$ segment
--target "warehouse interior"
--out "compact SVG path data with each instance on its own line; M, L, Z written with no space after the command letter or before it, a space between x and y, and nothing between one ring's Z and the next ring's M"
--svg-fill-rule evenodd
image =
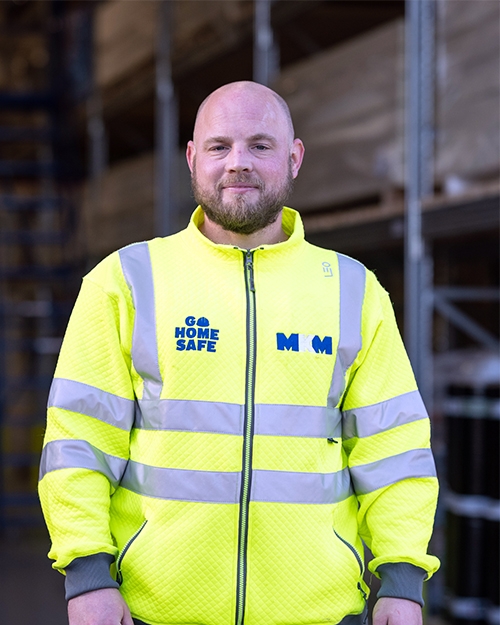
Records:
M132 242L166 235L186 226L194 206L184 154L199 103L216 87L235 80L255 80L271 86L289 102L297 136L305 142L306 156L290 204L301 212L308 241L357 258L376 274L389 293L431 418L441 494L431 551L442 559L442 569L428 584L424 622L428 625L499 625L500 418L499 259L500 193L500 1L492 0L3 0L0 4L0 436L0 557L5 564L0 575L0 622L5 625L62 625L66 622L62 576L52 571L46 555L49 545L36 491L48 393L64 331L83 275L109 253Z

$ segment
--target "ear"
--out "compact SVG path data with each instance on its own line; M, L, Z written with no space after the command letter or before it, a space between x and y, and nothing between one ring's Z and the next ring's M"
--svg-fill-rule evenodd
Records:
M189 169L190 169L191 173L193 172L193 167L196 150L193 141L190 140L187 145L186 153L186 157Z
M296 178L300 169L303 160L305 149L303 144L300 139L295 139L293 143L291 152L292 174L294 179Z

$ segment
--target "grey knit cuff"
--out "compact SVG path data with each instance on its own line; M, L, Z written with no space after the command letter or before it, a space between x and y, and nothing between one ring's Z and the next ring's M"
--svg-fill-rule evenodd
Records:
M376 569L381 578L381 587L376 597L392 597L405 599L413 601L419 604L423 607L424 603L423 598L423 582L426 578L427 574L425 570L409 563L387 563L381 565Z
M110 573L110 565L114 562L115 558L111 555L106 553L98 553L92 555L76 558L66 567L65 590L65 596L68 601L73 598L87 592L104 588L119 588L119 584L113 579Z

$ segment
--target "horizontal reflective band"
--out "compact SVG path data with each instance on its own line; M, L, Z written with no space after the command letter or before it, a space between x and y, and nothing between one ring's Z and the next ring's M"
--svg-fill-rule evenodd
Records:
M338 472L325 474L317 473L254 470L252 474L251 501L303 504L329 504L342 501L353 494L348 468Z
M243 406L238 404L183 400L161 400L157 401L139 400L136 411L135 427L151 430L165 430L218 433L239 435L243 435Z
M336 361L334 367L331 386L328 396L328 405L337 407L345 388L345 376L348 369L353 363L362 346L362 311L365 291L366 271L361 263L341 254L337 254L339 274L339 338Z
M254 433L261 435L290 436L328 438L328 437L341 438L341 418L340 411L336 408L290 405L256 404L255 409L255 426Z
M78 468L87 469L99 472L106 476L115 488L119 482L127 464L127 460L106 454L89 443L85 441L79 440L65 439L52 441L45 446L42 452L39 477L40 481L47 473L58 470L72 468Z
M405 479L414 478L436 477L436 471L431 449L415 449L371 463L350 468L351 476L357 496L365 494Z
M130 430L133 424L134 418L135 402L104 391L95 387L80 382L54 377L49 394L48 407L54 407L93 417L123 430Z
M216 433L238 435L243 435L244 414L242 405L219 402L209 402L189 400L163 400L157 401L139 400L136 410L135 426L142 429ZM289 405L255 404L255 434L264 435L313 437L325 438L341 436L341 420L339 410L335 408Z
M216 472L161 468L130 461L121 482L122 487L141 495L162 499L214 503L226 503L233 504L238 503L240 490L240 472Z
M378 434L401 425L427 418L427 413L419 392L413 391L380 403L360 408L349 410L344 413L343 438L347 439L355 437L362 438Z
M148 244L144 242L131 245L119 251L123 274L131 292L135 310L135 317L132 341L132 358L135 369L144 381L144 398L151 399L159 399L162 388L162 382L159 368L158 355L154 286L152 268Z

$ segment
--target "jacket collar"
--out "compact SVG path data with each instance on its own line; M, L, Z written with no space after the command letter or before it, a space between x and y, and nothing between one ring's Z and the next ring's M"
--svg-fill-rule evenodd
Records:
M284 256L296 251L301 247L304 242L304 230L301 218L297 211L288 207L284 207L282 213L282 223L283 231L290 237L285 241L280 243L269 245L263 245L251 251L263 250L266 256L271 255L275 255ZM204 246L207 250L211 249L220 253L225 251L231 255L236 252L240 253L243 249L232 245L214 243L204 235L199 229L204 219L204 214L201 206L198 206L193 213L188 226L187 231L190 236L195 238L198 243Z

